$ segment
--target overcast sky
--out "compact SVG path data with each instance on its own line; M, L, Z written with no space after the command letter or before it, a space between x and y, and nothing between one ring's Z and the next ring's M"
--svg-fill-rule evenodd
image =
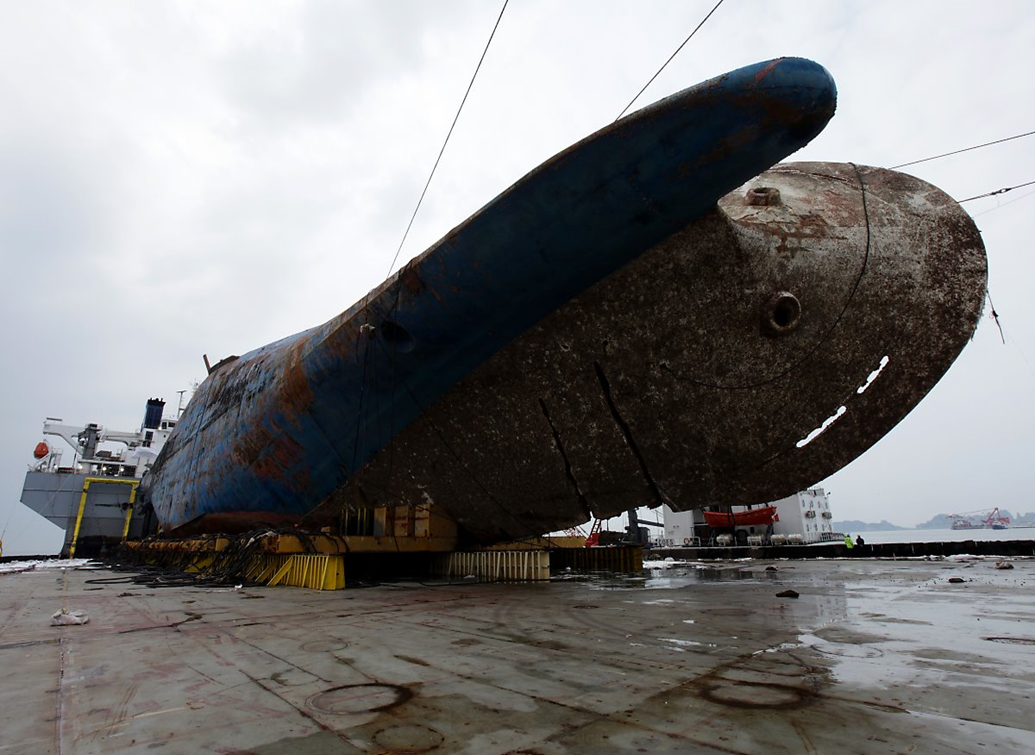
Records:
M7 553L56 552L61 531L18 503L23 477L46 415L128 431L139 427L148 396L163 396L174 410L178 392L204 376L203 352L214 362L327 320L382 281L502 2L63 2L0 0L0 254L3 262L0 472L0 531ZM1033 86L1035 19L1029 2L728 0L645 93L638 107L727 70L784 54L812 58L831 70L839 90L838 112L824 133L793 159L848 161L885 167L1035 129ZM400 259L414 257L540 162L611 121L714 4L714 0L512 0ZM963 205L976 217L988 250L991 293L1006 333L1006 346L987 312L973 342L927 399L878 446L825 482L836 518L914 524L939 513L992 507L1035 511L1035 306L1031 231L1022 225L1035 209L1035 186ZM1035 179L1035 136L907 169L960 199Z

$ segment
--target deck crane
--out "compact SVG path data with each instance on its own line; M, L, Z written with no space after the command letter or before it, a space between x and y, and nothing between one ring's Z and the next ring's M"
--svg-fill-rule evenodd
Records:
M664 524L660 522L642 519L637 516L637 508L633 507L627 510L628 523L624 537L619 532L610 532L603 529L604 520L597 518L593 520L590 533L586 542L587 547L603 545L646 545L649 539L645 534L646 530L642 525L664 528Z

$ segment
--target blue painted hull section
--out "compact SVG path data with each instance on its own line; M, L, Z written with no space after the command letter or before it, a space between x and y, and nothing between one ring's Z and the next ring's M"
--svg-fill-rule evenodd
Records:
M833 81L823 67L802 59L780 59L743 68L684 91L637 112L581 141L534 170L357 304L325 324L257 350L218 367L199 388L144 485L166 531L191 524L194 530L241 528L258 522L297 521L346 485L350 477L450 388L531 326L586 289L715 206L717 199L808 143L833 115L836 97Z

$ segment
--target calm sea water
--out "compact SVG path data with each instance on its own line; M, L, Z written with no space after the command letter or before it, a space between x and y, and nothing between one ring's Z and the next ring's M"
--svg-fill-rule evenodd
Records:
M979 541L1035 540L1035 527L1014 527L1003 530L981 529L968 530L926 529L861 532L852 532L853 537L861 535L867 543L938 542L957 542L970 540Z

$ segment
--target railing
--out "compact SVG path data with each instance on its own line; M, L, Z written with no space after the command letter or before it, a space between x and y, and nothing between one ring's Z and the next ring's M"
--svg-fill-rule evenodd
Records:
M125 522L121 541L125 541L128 535L137 489L140 483L140 479L124 479L105 477L87 477L84 481L83 488L69 551L69 559L74 559L77 541L84 513L89 490L91 483L120 484L126 484L131 486Z

